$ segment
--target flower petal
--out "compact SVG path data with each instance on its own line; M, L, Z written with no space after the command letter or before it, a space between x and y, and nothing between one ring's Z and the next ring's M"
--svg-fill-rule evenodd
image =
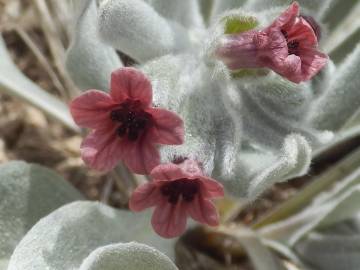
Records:
M312 78L314 76L327 64L328 60L328 56L325 54L320 52L313 49L309 50L303 49L301 54L300 57L302 61L302 75L304 79L304 80L308 80Z
M132 211L137 212L141 211L147 208L153 207L161 201L161 194L158 188L154 183L150 182L148 182L136 188L134 192L133 192L129 201L129 207Z
M302 66L301 60L299 56L292 54L288 56L287 56L283 63L276 63L272 68L275 72L285 77L289 80L295 83L299 83L304 80L301 70Z
M300 17L301 18L297 18L295 23L290 27L286 27L285 30L287 32L288 38L288 42L294 41L294 40L300 43L301 47L308 46L317 46L318 42L316 35L313 28L312 27L305 19Z
M310 25L316 36L318 42L320 40L322 36L321 27L317 22L312 16L309 16L301 15L301 19L302 18Z
M147 110L151 114L153 118L155 123L156 133L156 138L154 138L156 143L170 145L181 145L184 141L184 124L182 119L176 114L170 111L163 109L151 108L153 109Z
M171 163L166 163L168 164L162 164L157 166L151 171L150 176L152 177L153 181L175 180L177 179L186 178L187 176L179 166L175 164Z
M253 39L255 44L258 49L257 54L258 60L263 66L272 68L272 66L276 65L284 60L288 55L288 49L286 40L284 36L278 28L269 28L264 31L260 31L255 34Z
M224 195L224 189L222 184L221 184L217 181L211 178L207 177L201 177L200 180L202 187L202 195L206 198L216 198L223 197Z
M187 210L190 216L195 220L203 224L206 224L211 226L215 226L219 225L219 216L216 208L212 202L210 200L202 198L201 196L196 196L192 202L188 206Z
M127 99L139 100L144 108L150 106L152 102L152 88L151 84L149 80L143 73L138 70L134 68L128 67L124 67L126 68L121 68L115 71L111 74L111 89L110 94L113 99L119 103L123 102Z
M274 72L275 71L285 77L289 80L295 83L300 83L300 82L309 80L319 72L326 64L328 60L327 55L317 51L311 48L308 49L302 49L300 56L293 55L289 55L285 60L283 65L274 68Z
M110 122L111 122L110 115L110 111L112 106L114 106L114 103L111 97L107 94L101 91L97 90L89 90L74 99L70 104L70 111L77 125L88 128L97 129L102 127Z
M121 159L122 157L122 141L116 134L115 128L111 129L111 127L93 131L82 141L81 148L81 154L82 158L87 165L97 170L104 171L108 171L114 168Z
M293 22L299 14L300 7L298 3L296 1L289 6L287 10L286 10L272 23L271 27L282 27L288 24L294 23Z
M284 64L284 73L293 74L297 74L301 72L301 68L302 62L301 64L301 59L299 56L292 54L285 59Z
M155 208L152 218L151 222L154 229L159 235L165 238L172 238L180 235L184 232L186 228L187 219L187 215L186 205L179 200L177 204L173 205L169 203L164 199L163 202Z
M123 161L127 166L133 173L142 174L149 174L154 167L160 164L160 157L159 152L155 144L150 141L149 140L146 135L142 138L140 138L135 142L128 141L124 142L124 150Z

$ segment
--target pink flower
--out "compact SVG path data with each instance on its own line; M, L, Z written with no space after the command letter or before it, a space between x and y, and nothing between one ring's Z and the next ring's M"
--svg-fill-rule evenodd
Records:
M133 68L121 68L111 73L111 90L109 94L96 90L89 90L73 100L70 105L70 111L75 121L79 126L94 129L83 141L81 147L81 154L84 161L91 167L98 170L110 171L121 159L134 173L145 174L160 163L160 159L157 144L182 144L184 136L183 120L177 115L167 110L152 107L152 89L150 81L139 71Z
M295 2L284 12L268 27L260 31L252 30L243 33L231 35L225 35L220 45L216 51L216 55L232 70L244 68L260 68L265 67L270 68L277 73L296 83L309 80L321 70L327 62L328 58L326 54L322 53L317 50L318 44L317 34L320 35L319 27L311 17L303 17L299 15L299 4Z
M198 222L212 226L217 226L219 222L219 217L216 208L210 199L224 196L223 186L213 179L204 176L197 162L192 160L186 160L177 165L172 163L160 165L153 169L151 173L152 181L138 187L133 193L130 199L129 206L132 211L141 211L150 207L155 207L152 219L152 225L155 231L161 236L167 238L175 237L180 235L185 231L188 215Z

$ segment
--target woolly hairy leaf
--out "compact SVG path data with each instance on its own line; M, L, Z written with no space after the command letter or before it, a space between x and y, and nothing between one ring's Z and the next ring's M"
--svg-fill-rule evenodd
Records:
M327 28L331 31L332 30L341 23L341 22L351 10L353 7L358 1L356 0L349 0L345 1L339 0L332 0L330 5L329 7L324 13L322 17L322 21L327 24Z
M304 120L306 114L312 101L313 96L308 85L305 84L297 85L282 79L276 75L271 74L263 78L258 78L256 82L249 79L248 81L241 80L237 81L238 92L241 97L242 103L237 105L238 109L238 114L242 115L243 121L244 137L243 139L251 144L255 141L264 147L278 149L286 136L292 133L298 133L303 135L309 140L312 145L318 145L330 139L330 134L320 132L307 126Z
M161 238L154 233L150 225L150 212L143 213L141 215L122 210L117 210L102 204L94 202L75 202L64 206L55 211L41 220L29 231L16 248L9 262L9 270L26 270L45 269L52 270L77 269L85 258L93 251L99 247L118 242L125 242L136 241L144 243L159 249L161 251L172 256L172 241Z
M326 92L330 85L331 80L334 76L336 74L337 68L331 59L329 59L327 64L326 65L311 81L311 87L312 91L314 94L314 99L319 97L325 92Z
M196 56L184 54L179 56L166 56L149 63L142 67L143 71L152 79L154 92L154 104L177 112L184 120L186 133L185 144L177 146L164 146L160 149L163 162L169 162L178 157L186 157L201 161L206 172L210 175L213 171L216 163L216 170L220 171L227 168L234 160L235 153L239 150L239 131L228 111L228 106L224 104L223 95L222 90L228 89L226 80L213 78L208 67L200 62Z
M200 12L199 1L189 0L174 1L164 0L149 0L150 3L161 15L170 20L174 20L182 25L187 28L193 28L204 27L204 23Z
M153 8L146 3L140 0L109 0L104 2L100 5L99 24L100 35L105 42L140 62L144 62L153 58L165 55L171 52L176 52L189 46L189 38L186 30L177 23L168 21L157 13Z
M331 33L327 38L324 47L325 51L332 55L336 56L335 61L337 61L347 54L352 51L354 45L358 44L360 40L359 37L360 23L360 19L358 15L360 12L360 4L358 1L357 4L352 7L349 13L335 29Z
M360 253L360 244L359 227L351 232L345 233L337 233L332 230L328 230L327 232L312 232L302 241L296 246L296 250L300 255L304 262L305 262L319 270L336 270L340 269L353 270L358 270L360 263L360 258L358 254ZM343 223L342 227L346 225Z
M313 203L301 212L283 221L278 222L263 228L259 232L264 236L279 241L289 246L295 246L300 239L305 238L308 233L315 230L320 230L334 226L348 219L352 218L355 214L359 212L359 194L360 188L359 184L360 180L360 170L359 169L336 185L331 191L325 192L315 199Z
M354 51L341 65L337 70L336 74L332 78L329 84L330 86L324 94L313 104L308 117L310 122L316 127L321 129L338 130L342 127L345 122L355 114L359 107L360 103L360 94L359 90L360 84L360 78L358 75L358 69L360 65L360 44Z
M360 170L358 170L341 183L328 195L324 195L319 202L315 202L314 207L323 201L325 206L335 202L339 202L334 209L310 232L296 243L295 248L304 261L314 266L318 269L323 270L347 269L352 270L358 269L360 262L358 255L360 251L360 239L359 235L360 229L359 203L360 179Z
M337 47L332 50L329 55L329 56L336 64L340 63L350 54L351 54L356 47L356 45L360 43L360 27L358 27L355 31L347 36L339 43Z
M0 36L0 91L4 92L12 96L18 97L22 99L26 102L38 108L50 116L54 118L68 127L73 130L78 131L78 127L74 123L66 105L55 97L49 94L25 76L16 66L13 62L7 50L2 36Z
M81 10L78 11L79 15L75 24L73 38L67 52L66 59L66 66L68 71L76 85L82 90L92 89L107 90L109 89L109 79L112 71L122 66L122 64L114 49L99 41L97 30L97 11L96 0L83 0L78 3L82 3Z
M85 259L80 268L80 270L116 270L120 269L133 270L177 270L177 268L169 258L162 253L153 248L146 245L133 242L130 243L109 245L99 248L94 251Z
M148 62L142 66L138 67L151 79L153 90L153 103L157 106L177 112L191 90L192 89L182 86L192 80L188 74L189 70L188 66L194 67L198 63L192 55L184 54L178 55L168 55Z
M40 166L17 161L13 161L0 166L0 236L0 259L3 265L0 269L5 269L6 261L10 256L16 245L30 228L41 218L62 205L75 200L83 198L71 185L54 172Z
M359 217L360 203L359 195L360 189L360 169L357 170L336 184L332 189L321 194L306 208L300 212L289 218L267 226L262 228L259 232L263 237L277 241L281 245L285 245L294 249L305 262L319 270L353 269L357 269L359 264L360 240L359 236L360 226L360 221Z
M221 0L215 0L214 2L213 13L213 17L217 16L222 13L229 10L239 8L247 2L249 0L225 0L227 1Z
M175 70L179 70L179 73L168 73L163 77L158 76L159 73L154 77L157 82L153 92L164 93L168 96L168 101L176 105L167 104L165 107L169 107L174 110L183 118L185 126L185 143L177 146L161 147L161 153L163 162L171 162L174 157L178 158L186 157L201 161L207 173L211 173L214 167L215 137L214 135L215 131L214 122L212 117L213 111L216 107L215 102L211 94L214 89L211 85L211 81L205 79L203 72L205 67L199 65L198 60L195 60L193 56L188 55L183 57L184 65L179 66L179 61L175 66L169 67L169 63L164 66ZM167 87L171 81L172 89ZM205 85L211 87L206 89Z
M245 197L252 200L258 196L266 189L275 183L280 182L305 174L309 168L311 157L311 149L307 141L301 136L297 134L291 134L285 138L283 147L277 150L270 151L259 146L251 148L244 143L241 150L238 154L233 166L229 168L227 174L220 179L231 195Z
M290 179L299 176L303 175L307 172L310 165L311 159L311 149L308 143L302 136L296 135L289 135L284 142L283 148L279 157L277 161L259 173L252 179L250 183L248 192L250 197L255 197L260 194L272 185L278 182Z
M330 5L333 0L324 0L320 1L308 0L297 0L301 7L302 11L306 11L308 15L316 16L320 16L328 9ZM294 2L293 0L248 0L247 5L246 3L245 8L256 11L270 9L277 6L288 6Z
M199 0L199 4L201 13L205 23L208 24L210 19L210 18L214 3L214 0Z

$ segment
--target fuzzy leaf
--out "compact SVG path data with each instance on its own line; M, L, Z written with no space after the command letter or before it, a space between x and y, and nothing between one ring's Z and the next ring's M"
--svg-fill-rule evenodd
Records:
M15 161L0 165L0 236L0 269L4 269L11 254L18 243L30 228L41 218L64 204L76 200L83 198L71 185L54 172L40 166L18 161Z
M182 73L187 74L189 70L188 65L192 67L197 63L192 55L184 54L178 55L167 55L148 62L142 66L138 67L151 79L153 90L153 102L156 106L168 109L172 111L178 112L182 103L191 90L182 86L183 82L182 77L183 77ZM190 78L185 78L185 82L190 80Z
M302 11L307 13L307 15L316 16L314 17L319 17L328 9L330 5L333 0L324 0L320 1L308 0L297 0L301 7ZM293 0L249 0L245 6L245 8L256 11L270 9L277 6L284 6L284 7L288 6L294 2Z
M231 195L238 196L253 200L273 184L291 179L291 178L305 174L309 168L311 157L311 149L307 141L300 134L291 134L285 138L282 148L275 151L269 151L260 147L254 148L248 148L243 144L241 151L238 153L237 158L232 167L228 168L227 173L221 177L216 179L220 180Z
M215 127L214 123L209 115L210 113L203 108L199 108L199 104L203 102L209 104L207 105L213 104L213 99L209 98L209 96L202 92L192 92L186 99L179 113L184 121L186 133L185 136L185 143L179 146L167 147L163 147L162 152L161 150L163 160L168 162L172 161L174 157L186 157L195 160L201 161L204 171L210 175L214 167L214 159L216 144L215 132Z
M66 66L68 71L76 85L82 90L92 89L107 90L109 89L109 79L112 71L122 66L122 64L114 49L100 41L97 32L97 8L95 0L86 1L82 1L83 5L79 16L75 24L73 39L68 49L66 59Z
M177 23L168 21L157 13L153 8L146 3L140 0L109 0L104 2L100 5L99 24L100 35L105 42L140 62L144 62L153 58L165 55L171 52L176 52L189 46L189 39L187 31Z
M227 168L226 173L216 178L223 183L228 192L234 196L243 197L252 200L261 194L265 190L275 183L285 181L295 177L300 176L306 173L309 167L311 158L311 148L305 139L301 136L297 134L291 134L285 139L283 148L274 152L270 152L260 148L256 149L252 149L242 148L232 166Z
M360 105L360 94L359 90L360 84L360 78L358 75L358 69L360 65L360 44L354 51L341 65L337 70L329 84L330 86L324 94L313 104L308 116L309 122L313 124L316 128L334 130L339 130L345 122L355 114Z
M331 31L343 21L347 14L349 14L354 6L358 1L356 0L349 0L345 1L339 0L332 0L330 5L329 7L324 13L322 17L322 21L326 24L328 30Z
M351 233L343 234L345 233L338 234L330 230L324 233L312 232L302 241L296 246L296 250L305 262L319 270L336 270L340 269L353 270L358 270L360 263L360 259L359 255L360 251L360 243L359 228Z
M232 9L236 9L239 8L247 2L249 0L225 0L227 1L219 0L214 0L213 13L213 17L215 17L224 12Z
M325 51L330 54L335 54L337 59L347 54L352 51L354 45L358 44L360 40L359 38L360 24L360 19L358 15L360 12L360 4L358 1L357 4L352 7L348 15L343 19L331 33L327 38L324 47ZM354 42L352 44L348 44L350 40ZM350 47L350 51L348 48L346 47ZM336 48L337 52L334 52ZM341 50L340 52L337 50Z
M153 84L154 94L154 102L157 106L169 109L176 112L183 118L185 126L186 134L185 143L178 146L164 146L160 149L163 162L172 162L174 157L184 157L193 158L201 162L206 172L211 175L215 168L220 175L222 170L227 170L227 167L235 161L234 157L239 149L239 133L238 128L228 111L228 107L223 98L223 91L226 91L228 83L225 78L219 79L215 79L206 65L200 62L199 57L189 54L174 56L167 56L148 63L142 67L143 71L151 78Z
M200 10L203 17L205 23L208 24L210 20L211 13L213 8L214 0L199 0Z
M146 245L134 242L123 244L115 244L101 247L92 252L83 262L79 270L116 270L120 269L133 270L177 270L177 268L169 258L162 253L153 248Z
M77 269L85 258L93 251L99 247L113 243L136 241L148 244L173 257L172 240L162 239L154 233L150 225L150 212L143 213L141 215L122 210L116 210L100 203L92 202L74 202L74 203L66 205L55 211L41 220L29 231L16 248L9 263L9 270L20 270L45 269L52 270Z
M286 137L284 143L283 148L280 155L278 155L278 160L262 171L257 174L250 182L248 191L249 197L256 197L272 185L279 182L303 175L308 171L310 165L311 159L311 149L307 141L303 137L298 135L293 134Z
M240 80L237 81L238 90L241 97L241 104L237 105L239 115L243 115L243 130L244 140L251 144L254 140L263 147L277 149L281 146L285 137L292 133L298 133L306 137L313 146L317 146L330 140L331 134L322 132L309 128L304 119L307 112L313 99L313 95L308 85L306 84L297 85L282 79L278 75L270 74L268 77L258 78L255 82L250 79L248 81Z
M330 86L331 78L333 78L337 71L337 67L335 65L332 60L329 59L327 64L311 81L311 88L314 94L314 98L320 97L323 93L327 91L327 90Z
M0 269L4 270L7 269L8 264L9 260L7 259L0 259Z
M36 107L57 120L66 126L75 131L79 130L75 124L68 110L68 106L55 97L49 94L25 76L17 67L13 62L6 48L6 45L1 35L0 37L0 91L4 92L12 96L20 98L26 102Z
M192 0L173 1L165 0L149 0L149 1L156 11L164 17L170 20L173 20L177 22L187 28L204 28L204 22L200 10L199 2Z
M360 43L360 27L359 27L352 33L346 37L341 42L337 47L333 49L329 55L329 56L336 64L340 63L350 54L351 54L356 47L356 45Z
M360 262L358 255L360 251L360 239L359 235L360 229L360 210L359 203L360 181L360 171L359 169L338 183L332 190L321 195L314 201L313 205L309 207L308 212L310 213L323 208L323 214L320 210L313 218L306 217L309 221L308 225L305 222L301 231L297 233L299 241L295 242L294 248L303 259L304 261L320 270L325 270L346 269L353 270L358 269ZM299 217L298 221L303 220ZM293 225L297 223L293 222Z
M260 233L264 236L283 243L289 246L293 246L297 244L297 242L306 236L309 232L326 228L330 228L348 219L352 218L355 214L360 212L359 202L360 180L360 170L357 171L338 183L331 191L325 192L315 199L313 203L301 212L283 221L278 222L271 225L267 226L260 230Z

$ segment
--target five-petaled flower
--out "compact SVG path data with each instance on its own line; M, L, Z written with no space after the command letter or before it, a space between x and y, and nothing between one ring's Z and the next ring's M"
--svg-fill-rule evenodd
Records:
M198 162L186 158L184 161L178 164L170 163L157 166L151 172L152 181L138 187L133 193L130 199L129 206L132 211L141 211L150 207L155 207L151 222L154 229L159 235L166 238L170 238L178 236L184 232L186 228L187 218L188 215L198 222L212 226L217 226L219 222L219 217L216 209L211 199L224 196L223 186L215 180L204 175Z
M290 7L277 18L270 26L260 30L252 30L238 34L224 35L215 53L227 66L230 70L235 70L243 68L259 68L264 67L269 68L293 82L298 83L309 80L321 70L327 62L328 58L326 54L322 53L317 50L318 42L319 27L312 18L299 15L299 4L295 1Z
M109 94L98 90L89 90L73 100L70 105L70 111L75 121L79 126L94 129L84 140L81 145L81 154L84 161L91 167L98 170L109 171L121 160L135 173L144 174L148 173L161 162L156 144L164 144L175 145L183 143L184 133L183 121L178 115L167 110L152 107L152 87L150 82L144 74L134 68L121 68L111 73L111 90Z

